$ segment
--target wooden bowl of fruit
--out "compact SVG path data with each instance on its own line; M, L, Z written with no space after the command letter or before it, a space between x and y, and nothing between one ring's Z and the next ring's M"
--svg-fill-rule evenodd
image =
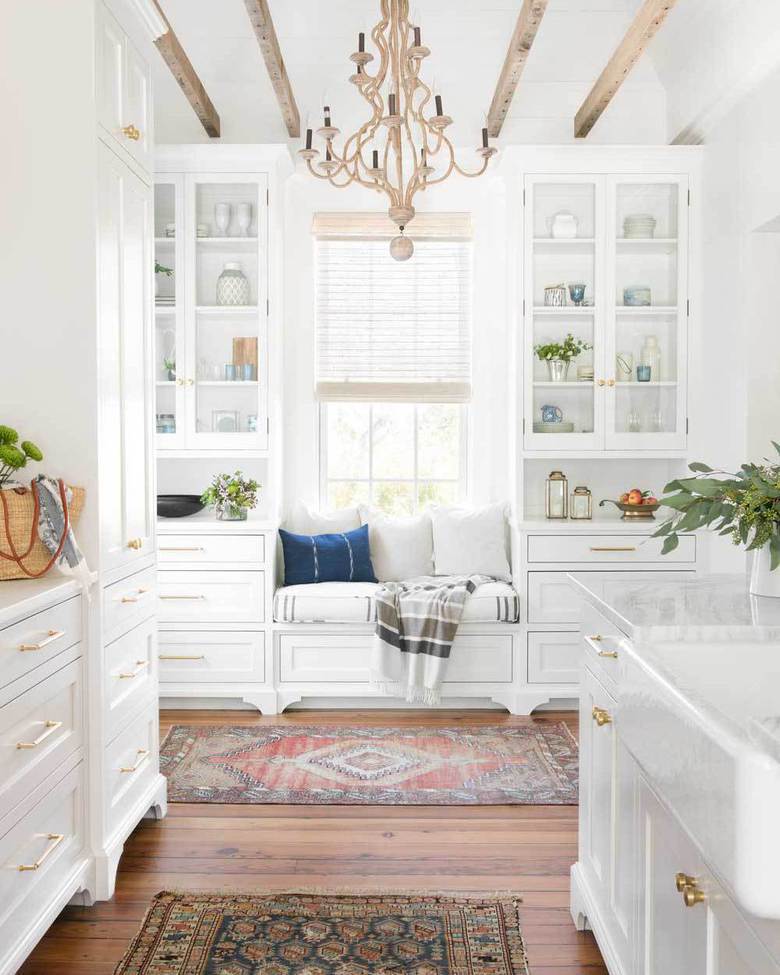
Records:
M605 499L600 502L600 506L609 503L614 504L622 513L622 519L626 520L635 518L654 519L654 513L660 506L660 502L648 491L642 491L638 489L633 489L628 492L622 494L619 500Z

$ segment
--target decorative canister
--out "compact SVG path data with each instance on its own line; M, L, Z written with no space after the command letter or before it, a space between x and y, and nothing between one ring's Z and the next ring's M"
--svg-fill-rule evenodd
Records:
M646 286L635 285L624 288L623 295L625 306L636 307L651 306L651 289Z
M571 239L576 238L578 222L576 217L568 211L560 211L553 216L551 224L551 236L556 239Z
M568 519L568 480L562 471L552 471L545 482L545 514L548 519Z
M556 284L558 285L546 286L544 289L544 306L550 306L561 307L566 305L566 288L565 284Z
M585 486L576 486L570 497L570 518L574 520L587 520L592 519L592 498L591 491Z
M249 305L249 283L242 271L240 263L229 262L224 264L224 269L217 280L216 295L217 305L225 306Z

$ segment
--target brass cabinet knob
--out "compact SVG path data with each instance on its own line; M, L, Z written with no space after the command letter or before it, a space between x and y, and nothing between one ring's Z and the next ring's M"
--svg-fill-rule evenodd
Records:
M133 124L129 124L122 129L123 134L129 139L133 141L137 141L140 139L141 135L140 131Z
M597 385L600 387L604 387L606 384L606 380L602 379L597 380Z
M181 378L176 378L175 383L178 386L184 386L185 384L185 380Z
M143 543L141 538L135 538L128 541L127 546L132 549L137 550L141 550Z
M592 717L598 727L601 727L612 722L612 718L607 710L596 706L592 707Z
M678 872L675 876L675 884L678 892L682 893L687 886L694 886L696 882L695 878L683 872Z
M190 386L194 385L194 381L192 378L188 378L183 381L186 386Z
M616 380L614 379L611 379L607 380L606 385L611 388L615 386L616 384Z
M706 897L702 890L695 884L685 886L682 892L682 895L685 906L689 908L693 907L705 901Z

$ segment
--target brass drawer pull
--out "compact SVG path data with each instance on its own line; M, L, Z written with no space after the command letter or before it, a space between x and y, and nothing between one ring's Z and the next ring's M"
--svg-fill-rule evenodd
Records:
M205 654L197 655L173 655L159 654L159 660L172 660L181 661L192 660L194 661L207 659Z
M604 639L602 635L593 635L589 637L590 640L596 642L600 642Z
M598 650L598 656L605 658L614 659L618 659L618 652L615 650Z
M148 594L150 590L146 587L139 587L136 591L137 595L127 595L122 597L120 601L123 603L136 603L140 601L140 598Z
M50 841L50 844L41 856L33 864L22 864L17 867L18 872L36 871L40 868L65 838L65 834L45 833L40 835Z
M121 672L116 675L117 679L133 679L139 675L143 670L149 666L149 660L136 660L136 669L128 672Z
M48 720L43 722L44 726L44 730L37 738L30 742L17 742L16 749L34 749L44 741L58 729L63 725L63 721L54 721Z
M636 546L590 546L590 552L633 552L637 551Z
M49 630L47 635L44 639L37 643L23 643L18 646L19 652L36 651L42 649L56 640L59 639L65 635L65 631L53 630Z
M685 886L682 892L683 901L686 907L691 908L705 901L706 897L702 890L695 884Z
M197 595L178 595L162 594L159 599L166 600L205 600L206 596L201 594Z
M150 753L147 749L139 748L136 753L138 757L134 765L130 766L121 767L119 771L124 774L136 772L143 764L143 763L149 759Z
M612 722L612 718L607 710L596 706L592 707L592 717L598 727L601 727Z
M159 552L201 552L206 550L203 546L159 546Z

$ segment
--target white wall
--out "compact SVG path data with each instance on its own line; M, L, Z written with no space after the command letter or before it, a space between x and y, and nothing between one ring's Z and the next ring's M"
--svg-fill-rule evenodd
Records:
M453 177L445 185L426 191L424 202L414 201L419 210L471 211L474 225L474 266L473 363L474 395L469 411L470 498L477 503L510 498L507 442L510 412L509 383L509 346L506 279L506 213L503 182L487 174L476 181ZM386 202L370 191L352 188L339 191L300 171L288 181L286 201L284 365L284 503L288 507L299 498L315 504L319 501L318 409L314 394L314 250L311 230L313 213L321 211L385 210Z

